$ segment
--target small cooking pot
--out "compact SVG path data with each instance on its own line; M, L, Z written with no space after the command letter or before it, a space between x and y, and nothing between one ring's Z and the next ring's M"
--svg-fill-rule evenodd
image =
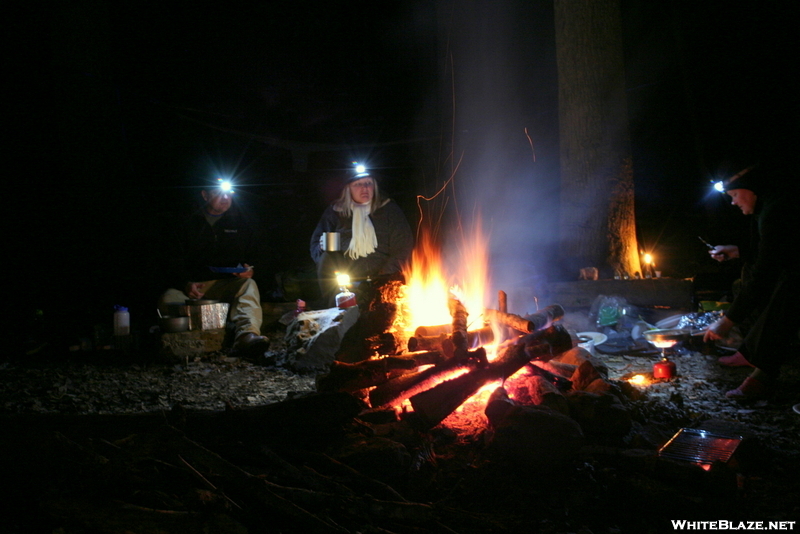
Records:
M159 325L162 332L175 333L189 331L189 316L163 316L159 318Z

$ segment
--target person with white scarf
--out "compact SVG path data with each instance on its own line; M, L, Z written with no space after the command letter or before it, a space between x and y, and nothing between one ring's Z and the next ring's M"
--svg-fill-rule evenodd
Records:
M358 173L346 177L340 197L327 207L311 237L310 252L316 264L323 305L331 305L338 288L335 276L336 272L348 274L353 282L401 272L404 264L409 260L413 247L413 235L407 219L398 205L390 199L381 197L377 182L369 173ZM336 232L340 234L340 252L326 252L322 239L325 232Z

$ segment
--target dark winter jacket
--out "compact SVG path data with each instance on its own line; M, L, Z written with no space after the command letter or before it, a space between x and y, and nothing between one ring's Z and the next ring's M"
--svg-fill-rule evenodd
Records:
M779 282L791 278L800 277L800 264L793 258L798 245L797 230L800 226L800 211L793 204L796 198L779 195L762 194L758 196L748 238L739 245L740 258L744 261L741 290L725 314L734 322L740 323L757 310L766 306Z
M395 273L401 271L403 264L409 260L413 247L413 236L407 220L401 209L395 202L390 200L370 215L374 227L377 240L377 246L374 252L365 257L358 258L352 262L357 265L360 272L368 273L374 276ZM340 244L342 250L347 250L352 237L352 217L344 217L329 205L324 212L317 226L312 235L310 246L311 257L318 264L324 252L320 249L320 237L325 232L337 232L341 233Z
M169 269L171 287L182 288L189 282L196 282L232 277L230 273L213 273L210 267L232 268L246 263L255 267L256 274L268 267L262 263L266 258L261 252L261 245L259 237L259 226L255 220L246 216L234 205L211 226L200 209L188 217L178 229L171 247L173 251Z

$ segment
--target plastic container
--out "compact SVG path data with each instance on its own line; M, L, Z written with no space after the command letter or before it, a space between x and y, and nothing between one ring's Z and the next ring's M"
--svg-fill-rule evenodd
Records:
M119 305L114 308L115 310L113 323L114 327L114 336L125 336L130 335L130 315L127 307L119 306Z

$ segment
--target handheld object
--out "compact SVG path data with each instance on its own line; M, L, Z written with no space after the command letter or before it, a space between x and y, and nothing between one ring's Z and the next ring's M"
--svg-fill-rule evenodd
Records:
M715 247L701 237L699 235L698 238L709 250L714 250Z

